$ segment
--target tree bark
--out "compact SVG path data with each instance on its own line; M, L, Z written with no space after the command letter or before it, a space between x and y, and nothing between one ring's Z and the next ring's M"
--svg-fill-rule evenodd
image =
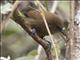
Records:
M79 17L76 19L75 20L75 15L77 11L76 9L78 9L78 5L77 7L78 3L75 2L78 2L74 0L69 2L72 2L70 3L71 5L70 10L71 8L70 14L70 18L71 16L70 21L70 26L69 24L70 28L69 26L69 32L68 37L69 35L69 41L67 45L68 45L68 49L66 46L67 51L66 54L66 58L67 56L66 60L80 60L80 26L79 28L77 23L76 25L76 20L80 18ZM77 5L76 6L76 4L77 4ZM74 22L75 22L75 23L74 24ZM79 24L80 24L80 23L79 22Z

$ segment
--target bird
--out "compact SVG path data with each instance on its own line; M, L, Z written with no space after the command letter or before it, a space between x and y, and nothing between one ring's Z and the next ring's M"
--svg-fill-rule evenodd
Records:
M35 29L38 35L39 35L39 37L43 38L45 35L48 35L48 33L41 14L41 12L40 13L38 7L35 6L32 2L29 2L28 4L27 2L22 2L21 4L19 4L18 8L15 11L13 15L14 18L20 20L20 18L19 18L21 16L17 15L18 14L18 10L23 13L23 14L26 18L25 19L26 21L25 22L26 24L30 25L33 30ZM61 31L62 32L62 29L66 26L68 26L68 21L65 20L61 18L58 15L51 13L48 11L44 13L45 14L45 17L48 24L48 25L51 32L51 33L53 33L53 34L56 33L56 32ZM17 16L17 18L15 18L15 14ZM26 4L27 3L27 4Z

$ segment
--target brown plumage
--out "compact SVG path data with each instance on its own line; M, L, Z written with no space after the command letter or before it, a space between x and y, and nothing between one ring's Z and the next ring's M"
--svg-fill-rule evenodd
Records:
M43 20L41 15L40 12L36 11L35 9L31 9L29 6L28 9L24 7L23 8L21 4L21 7L17 8L16 11L15 11L13 16L15 19L19 19L20 21L20 18L18 18L19 17L21 16L17 15L17 10L19 10L26 16L25 21L26 25L27 23L32 27L30 28L35 28L37 32L37 33L41 38L48 34L48 33ZM49 12L45 12L45 17L49 26L49 27L51 31L51 33L54 33L58 31L61 31L65 24L65 20L61 19L60 17L55 14L53 14ZM19 16L16 18L15 17L16 16L14 15Z
M28 18L34 19L30 22L33 29L34 28L35 28L39 36L42 37L48 34L48 33L43 20L41 15L40 12L39 12L35 10L31 10L29 11L25 14L29 17ZM49 26L49 27L51 31L51 33L54 33L58 31L62 31L61 30L64 26L64 20L63 20L60 18L55 14L49 13L50 12L45 12L45 17ZM29 21L28 19L27 21Z

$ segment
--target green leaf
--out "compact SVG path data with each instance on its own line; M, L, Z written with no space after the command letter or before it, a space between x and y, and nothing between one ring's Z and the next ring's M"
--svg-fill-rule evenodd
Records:
M19 15L23 18L26 16L22 13L22 12L18 10Z

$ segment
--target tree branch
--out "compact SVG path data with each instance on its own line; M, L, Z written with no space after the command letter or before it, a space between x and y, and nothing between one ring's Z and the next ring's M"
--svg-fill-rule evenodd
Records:
M48 60L52 60L51 50L49 49L52 48L48 46L50 46L50 43L40 38L37 34L38 33L33 33L33 30L28 24L27 25L25 20L15 20L15 22L19 24L26 32L28 32L29 35L38 43L43 47L47 55Z

